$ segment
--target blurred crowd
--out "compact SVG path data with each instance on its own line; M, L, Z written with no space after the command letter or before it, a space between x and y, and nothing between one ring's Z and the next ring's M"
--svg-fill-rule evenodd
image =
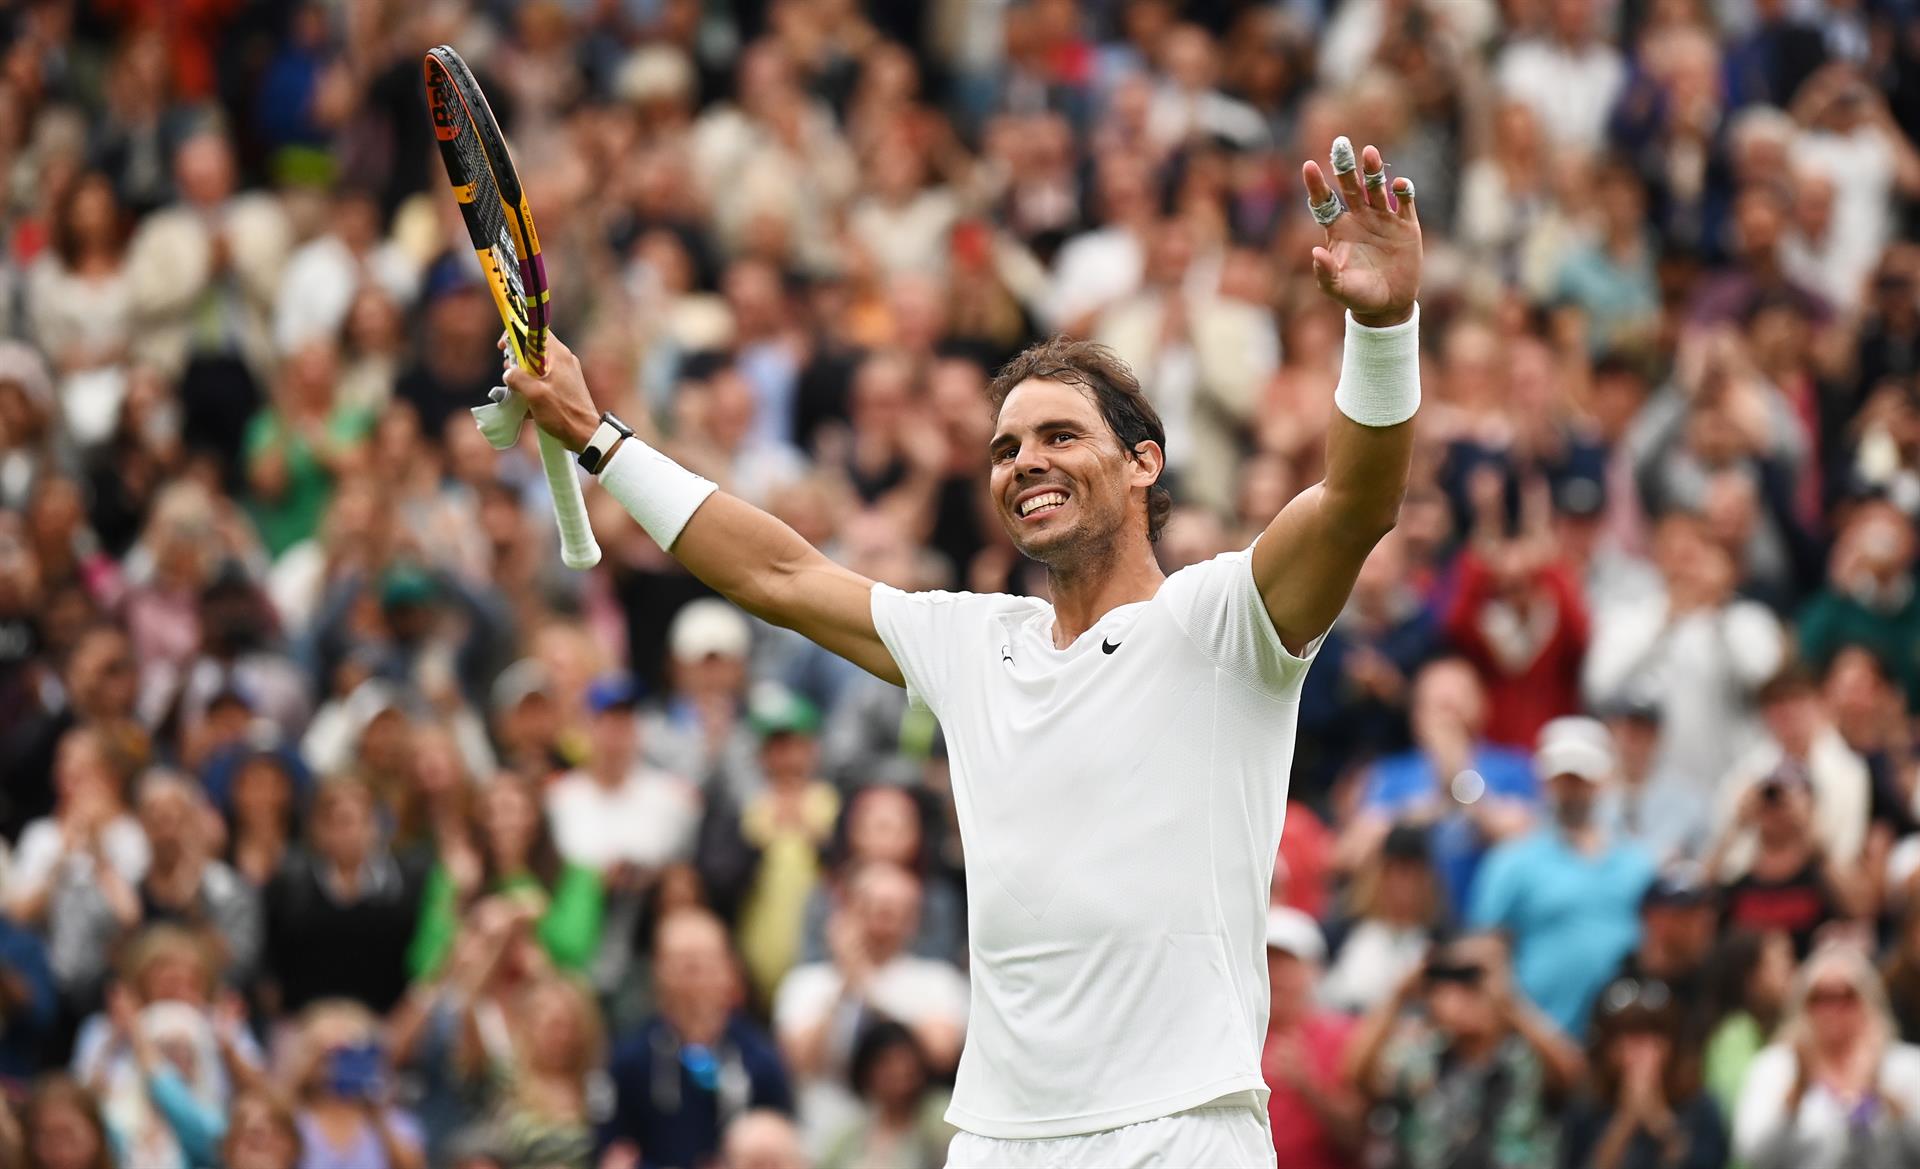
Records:
M1920 458L1920 8L1911 0L178 0L14 0L0 14L0 904L0 1163L46 1169L647 1169L941 1166L942 1108L968 1011L962 862L940 729L900 691L708 595L597 490L587 493L606 561L585 575L562 569L536 456L490 449L466 414L498 379L497 318L445 185L420 90L423 49L459 46L505 125L540 226L556 317L604 408L867 576L903 587L1043 592L985 507L986 379L1024 344L1059 331L1102 340L1133 366L1166 422L1176 510L1158 549L1169 570L1243 546L1318 473L1343 321L1315 286L1298 167L1344 132L1416 181L1426 243L1424 393L1412 490L1309 674L1268 938L1273 1014L1265 1051L1279 1164L1298 1169L1873 1169L1920 1165L1920 599L1915 578Z

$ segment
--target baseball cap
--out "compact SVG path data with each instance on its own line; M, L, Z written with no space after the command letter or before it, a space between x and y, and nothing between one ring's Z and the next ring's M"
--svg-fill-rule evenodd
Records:
M639 684L632 675L622 672L602 674L590 683L586 695L587 704L591 712L597 715L618 708L631 708L637 704L641 693Z
M1593 783L1604 782L1614 769L1614 754L1611 736L1604 725L1595 719L1582 716L1565 716L1549 721L1540 732L1533 761L1536 774L1543 779L1565 774L1574 775Z
M764 739L783 733L812 734L818 729L820 721L818 710L807 699L776 683L767 683L753 688L748 700L747 721L752 730Z
M1401 823L1394 825L1386 835L1381 848L1382 857L1387 860L1415 861L1425 863L1431 859L1431 850L1427 831L1418 825Z
M515 707L526 698L537 694L546 695L550 693L550 681L543 665L534 658L523 658L503 670L493 683L490 692L490 702L494 711Z
M1684 870L1674 870L1660 873L1647 888L1641 902L1641 910L1666 907L1689 908L1711 904L1714 899L1714 892L1692 873Z
M1269 949L1277 949L1306 961L1318 963L1325 959L1325 943L1319 927L1312 917L1299 910L1284 906L1274 906L1269 909L1267 920L1266 944Z
M715 598L702 598L688 603L675 616L669 629L668 642L671 655L678 660L697 661L712 655L745 658L752 638L745 618L730 604Z
M380 601L383 607L420 606L432 602L438 594L438 587L431 575L417 565L401 562L389 567L381 579Z

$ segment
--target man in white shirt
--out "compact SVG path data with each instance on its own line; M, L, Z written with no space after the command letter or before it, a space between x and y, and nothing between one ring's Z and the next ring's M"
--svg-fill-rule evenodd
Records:
M1408 474L1418 397L1417 304L1422 248L1411 179L1388 180L1379 150L1334 140L1331 181L1315 161L1302 166L1310 210L1327 234L1310 259L1323 291L1348 310L1346 353L1326 442L1326 479L1292 499L1251 547L1162 575L1152 545L1172 503L1163 483L1165 431L1130 370L1101 347L1058 339L1031 348L1002 370L990 393L998 415L989 448L991 501L1016 547L1047 568L1050 598L899 591L834 564L790 528L674 463L595 408L576 357L556 340L547 377L506 373L542 427L566 444L656 542L722 595L902 686L942 721L968 865L971 998L949 1120L962 1130L949 1149L949 1166L1273 1165L1259 1055L1269 1004L1263 937L1303 675L1374 544L1396 521Z
M1628 75L1620 52L1598 36L1593 0L1552 0L1550 35L1516 41L1501 51L1495 66L1495 81L1503 94L1522 100L1536 112L1542 130L1557 145L1589 153L1604 145L1607 122Z
M908 949L918 929L922 892L918 880L903 868L877 861L860 869L851 880L846 905L836 913L827 928L832 961L797 966L782 980L774 1000L773 1023L787 1066L793 1074L802 1126L815 1138L827 1138L858 1116L858 1102L845 1085L853 1049L864 1028L876 1018L892 1019L910 1028L934 1067L945 1073L958 1057L967 1017L968 987L966 977L948 962L913 955Z
M547 791L546 804L557 848L565 859L601 873L615 886L634 886L665 865L691 857L703 807L701 795L691 781L641 763L636 715L637 689L633 679L623 674L604 676L589 686L591 754L585 765L558 778Z

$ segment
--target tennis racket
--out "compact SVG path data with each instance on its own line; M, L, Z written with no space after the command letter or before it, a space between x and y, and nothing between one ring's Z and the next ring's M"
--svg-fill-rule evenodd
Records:
M433 128L453 191L506 332L511 359L529 374L545 376L550 323L549 291L532 215L500 128L472 72L455 50L442 44L426 53L423 70ZM538 434L540 454L555 510L564 561L568 567L582 571L598 563L601 553L593 537L571 452L542 429ZM504 440L483 423L482 429L496 446L510 445L519 425L517 415Z

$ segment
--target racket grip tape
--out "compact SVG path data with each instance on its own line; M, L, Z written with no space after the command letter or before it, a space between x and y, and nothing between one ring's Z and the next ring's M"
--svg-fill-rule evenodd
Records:
M597 564L601 558L601 551L592 532L573 456L560 441L543 430L538 430L539 449L553 504L560 537L563 562L572 570L586 570Z

